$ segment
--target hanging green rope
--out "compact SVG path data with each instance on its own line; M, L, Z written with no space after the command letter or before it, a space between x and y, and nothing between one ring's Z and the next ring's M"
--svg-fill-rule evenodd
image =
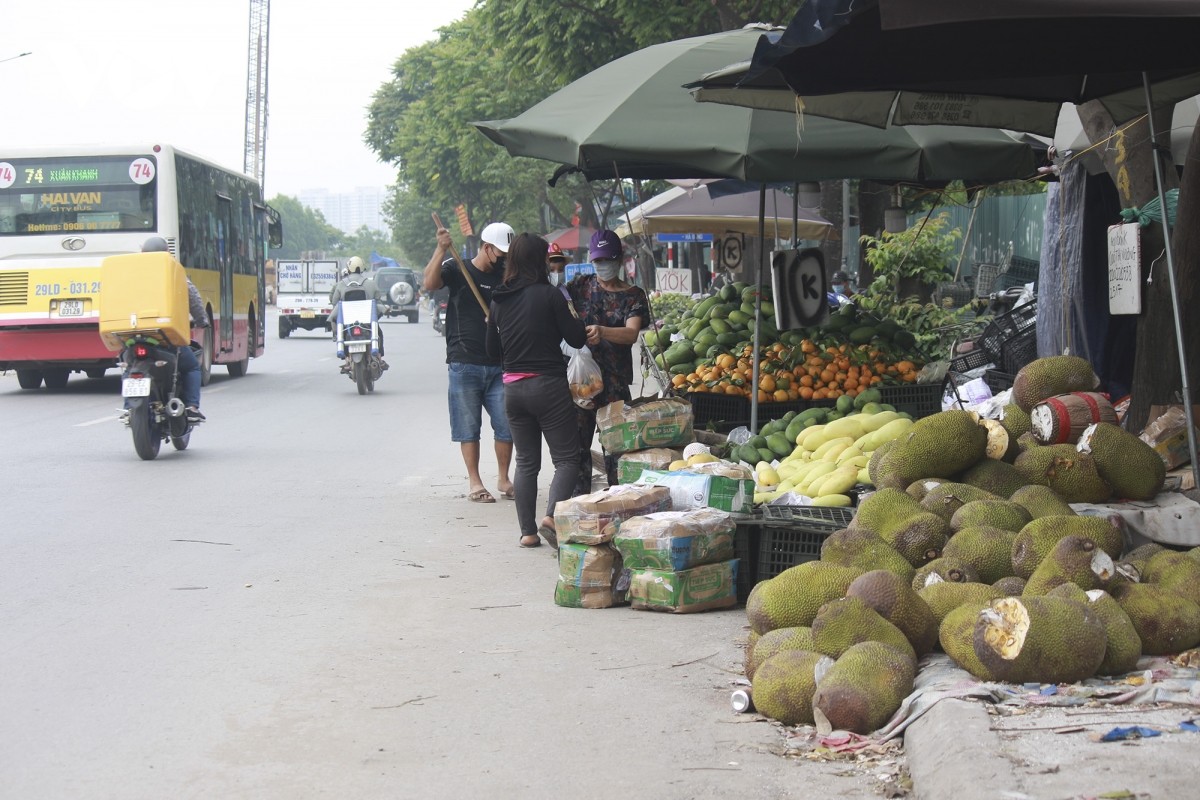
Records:
M1161 222L1162 218L1159 196L1155 197L1141 208L1132 208L1122 209L1120 213L1122 218L1127 222L1138 222L1141 227L1147 227L1152 222ZM1173 227L1176 223L1176 210L1178 199L1178 189L1169 189L1165 194L1167 203L1169 223Z

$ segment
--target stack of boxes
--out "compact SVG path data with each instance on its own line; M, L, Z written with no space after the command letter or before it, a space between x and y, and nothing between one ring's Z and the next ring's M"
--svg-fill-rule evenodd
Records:
M708 507L654 513L627 519L616 532L613 542L630 574L629 594L633 608L685 613L735 606L738 562L734 555L735 522L729 514Z

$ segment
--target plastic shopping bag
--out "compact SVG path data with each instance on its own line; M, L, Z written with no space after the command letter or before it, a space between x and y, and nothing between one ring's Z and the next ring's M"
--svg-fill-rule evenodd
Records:
M600 369L591 354L589 349L585 346L575 351L571 357L567 367L568 381L573 398L577 404L585 408L593 407L592 399L603 389L603 381Z

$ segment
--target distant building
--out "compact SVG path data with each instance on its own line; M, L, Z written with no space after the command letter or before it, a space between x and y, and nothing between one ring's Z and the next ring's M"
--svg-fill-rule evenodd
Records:
M347 234L352 234L364 225L373 230L383 233L390 232L382 217L382 207L389 190L382 187L359 187L348 193L334 193L324 189L311 189L300 192L299 199L304 206L320 211L328 223Z

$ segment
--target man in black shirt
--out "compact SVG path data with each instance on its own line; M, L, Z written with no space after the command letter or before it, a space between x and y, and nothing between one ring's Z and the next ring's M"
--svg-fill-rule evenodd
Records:
M504 393L501 363L487 354L485 314L454 258L446 258L451 242L449 231L443 228L437 231L437 247L424 271L424 288L428 293L446 287L450 292L445 323L449 385L448 394L452 440L459 443L469 479L468 500L490 504L495 498L484 485L479 473L482 410L486 408L492 428L499 475L498 488L503 496L513 500L513 485L509 476L513 447L504 405ZM475 257L463 264L478 288L485 304L490 304L493 289L502 282L504 257L514 236L513 228L505 223L494 222L481 231L481 246Z

